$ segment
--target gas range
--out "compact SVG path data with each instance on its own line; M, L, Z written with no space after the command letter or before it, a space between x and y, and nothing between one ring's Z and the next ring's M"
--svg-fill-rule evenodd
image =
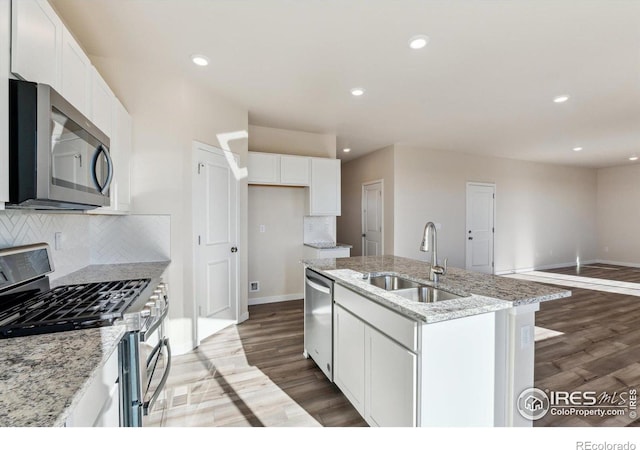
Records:
M0 337L4 338L106 326L114 325L119 319L123 319L127 309L149 284L150 279L140 279L62 286L49 290L42 290L37 288L24 290L20 292L0 294Z

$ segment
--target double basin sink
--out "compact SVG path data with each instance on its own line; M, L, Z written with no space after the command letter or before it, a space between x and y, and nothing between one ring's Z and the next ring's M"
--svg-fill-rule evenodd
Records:
M379 288L391 291L395 294L410 300L423 303L431 303L453 299L462 298L462 296L458 295L430 286L395 275L371 275L366 278L370 284Z

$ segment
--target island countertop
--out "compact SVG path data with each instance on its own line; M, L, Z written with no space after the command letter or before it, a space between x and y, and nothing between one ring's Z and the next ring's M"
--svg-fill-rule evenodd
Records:
M377 256L309 260L302 261L306 266L323 274L339 284L416 320L431 323L500 310L527 304L532 304L571 296L571 291L535 283L492 275L472 272L457 268L449 267L446 275L441 276L437 284L428 280L429 276L430 264L417 260L389 255ZM394 274L459 295L463 298L433 303L419 303L373 286L363 279L362 274Z

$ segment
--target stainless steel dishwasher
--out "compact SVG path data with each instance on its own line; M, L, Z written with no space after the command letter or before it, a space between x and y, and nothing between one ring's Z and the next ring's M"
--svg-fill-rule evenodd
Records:
M333 383L333 281L308 268L305 271L304 316L304 357L311 357L329 379Z

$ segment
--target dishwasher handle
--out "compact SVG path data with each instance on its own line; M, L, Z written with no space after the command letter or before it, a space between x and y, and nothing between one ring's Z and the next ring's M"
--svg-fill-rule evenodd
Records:
M329 295L332 293L331 292L330 288L321 285L313 281L311 281L311 279L307 277L305 277L306 284L313 289L325 294Z

